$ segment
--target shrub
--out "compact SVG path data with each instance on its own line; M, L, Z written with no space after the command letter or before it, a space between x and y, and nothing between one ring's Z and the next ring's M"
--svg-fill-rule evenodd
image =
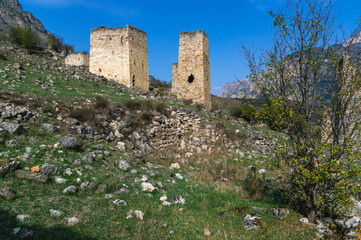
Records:
M141 104L140 101L133 100L129 100L127 101L126 101L124 105L129 109L132 110L136 109L140 109L141 108Z
M69 117L74 118L82 122L88 121L92 121L94 119L94 115L97 114L96 110L95 110L91 108L76 108L78 109L74 109L70 110Z
M109 107L110 103L108 100L100 96L98 96L96 97L95 108L98 109L105 109Z
M246 103L244 103L234 109L234 111L233 115L236 117L242 118L246 120L249 123L255 123L259 114L259 113L258 109L254 106Z
M53 50L57 52L61 52L63 49L63 37L57 35L52 33L51 32L48 36L47 40L48 46L51 50Z
M31 50L35 49L39 47L41 43L41 41L39 37L36 33L29 29L27 29L20 27L11 27L10 29L9 36L12 42L29 50Z
M5 54L4 54L0 52L0 60L2 60L7 61L8 59Z
M59 53L63 51L65 51L66 56L69 52L74 52L74 49L72 45L64 43L64 41L63 37L57 35L52 33L49 33L47 41L49 49Z

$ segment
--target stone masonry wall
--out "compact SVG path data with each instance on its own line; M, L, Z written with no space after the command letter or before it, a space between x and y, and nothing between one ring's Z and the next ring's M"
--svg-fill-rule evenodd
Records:
M148 62L147 49L147 42L146 33L134 27L127 25L126 27L116 28L106 28L103 26L91 30L90 51L90 62L89 70L93 73L116 81L128 87L134 87L149 90Z
M65 63L66 65L79 66L89 66L89 54L82 52L78 52L80 53L75 53L68 55L65 59Z
M197 30L193 32L183 32L180 34L179 49L179 60L177 64L173 64L172 77L172 90L178 98L185 99L192 99L194 102L202 104L209 108L211 107L210 77L209 41L207 36L203 31Z

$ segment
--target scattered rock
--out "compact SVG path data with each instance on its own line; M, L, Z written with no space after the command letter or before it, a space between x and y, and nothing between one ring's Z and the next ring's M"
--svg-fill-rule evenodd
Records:
M131 191L127 188L125 187L119 187L121 188L117 188L115 194L127 194Z
M22 215L17 215L17 217L16 217L18 221L22 222L22 223L29 219L30 217L30 215L26 214Z
M177 179L182 180L183 180L183 176L181 174L177 173L176 172L175 176Z
M44 122L43 126L47 131L47 132L51 133L55 133L59 131L58 127L54 125L45 123Z
M109 186L105 183L101 184L100 184L97 189L96 192L100 193L104 193L108 187Z
M171 203L167 201L163 201L162 205L163 203L163 206L171 206Z
M155 189L155 187L151 184L146 182L142 182L141 185L142 192L143 191L153 192Z
M67 182L68 180L64 178L60 177L55 177L55 182L61 184L63 184Z
M21 170L17 170L16 172L15 170L16 177L22 179L33 180L45 183L49 182L50 180L48 176L43 174L34 172Z
M288 209L284 208L272 208L268 210L267 213L270 216L276 217L280 219L282 219L287 216L289 215L290 211Z
M50 208L50 212L51 216L56 217L60 217L62 214L62 212L57 210L51 209Z
M122 170L129 170L131 167L130 163L129 163L125 160L120 160L119 163L119 168Z
M0 168L0 177L3 178L10 172L19 169L19 163L17 161L13 161L13 162L8 163L1 167Z
M243 221L244 229L247 230L257 229L262 226L262 221L263 223L261 216L257 214L247 214L243 219Z
M66 188L63 190L63 192L64 194L69 193L75 193L76 191L76 187L74 186L70 186Z
M180 167L179 163L172 163L170 167L170 169L180 169Z
M135 210L134 213L138 220L142 221L144 217L144 213L143 212L139 210Z
M41 169L40 167L40 172L47 175L58 175L60 172L60 168L55 165L50 164L46 163L47 164L42 165Z
M95 160L92 154L86 154L86 155L81 158L83 159L81 159L83 163L89 164L93 164L95 161Z
M119 199L115 199L113 202L114 204L119 206L119 205L123 206L127 206L127 203L123 200Z
M62 138L59 141L60 145L65 148L72 149L74 149L78 147L78 145L77 141L74 137L66 136Z
M18 235L20 239L29 238L33 236L33 231L29 230L25 228L19 228L21 227L13 229L13 231L14 235Z
M79 219L75 217L72 217L68 219L68 224L69 226L73 226L79 223Z
M21 132L23 128L23 125L22 124L18 124L5 122L1 122L0 125L1 129L2 127L3 129L11 134L17 134Z
M5 199L9 200L15 197L17 195L8 187L3 187L1 188L0 189L0 196L4 197Z
M170 198L173 203L176 204L180 204L184 205L186 202L186 200L180 196L171 196Z

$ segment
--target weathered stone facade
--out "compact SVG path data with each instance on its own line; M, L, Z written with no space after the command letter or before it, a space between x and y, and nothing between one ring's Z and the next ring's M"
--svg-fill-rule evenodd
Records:
M202 104L208 108L212 107L211 106L210 77L209 41L207 36L203 31L197 30L193 32L184 32L180 33L179 48L179 59L178 63L173 64L172 75L172 91L179 99L190 99L197 103Z
M75 53L68 55L65 59L65 63L66 65L77 66L89 66L89 54L88 54L84 52L77 52L79 53Z
M103 26L91 30L90 49L90 59L89 70L93 73L116 81L129 87L140 88L140 89L149 90L148 58L147 51L147 38L146 33L134 27L126 25L126 27L114 28L107 28Z

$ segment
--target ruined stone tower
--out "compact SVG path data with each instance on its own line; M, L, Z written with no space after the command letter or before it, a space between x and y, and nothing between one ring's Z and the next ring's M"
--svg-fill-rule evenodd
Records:
M209 41L207 36L203 31L197 30L193 32L184 32L180 33L179 48L179 58L178 63L173 63L172 76L172 91L179 99L190 99L197 103L203 104L206 108L211 108L210 75Z
M147 51L147 38L146 33L132 26L126 25L125 27L115 28L107 28L103 26L91 30L90 49L90 55L89 70L93 73L116 81L129 87L140 88L140 89L149 90L148 58Z

